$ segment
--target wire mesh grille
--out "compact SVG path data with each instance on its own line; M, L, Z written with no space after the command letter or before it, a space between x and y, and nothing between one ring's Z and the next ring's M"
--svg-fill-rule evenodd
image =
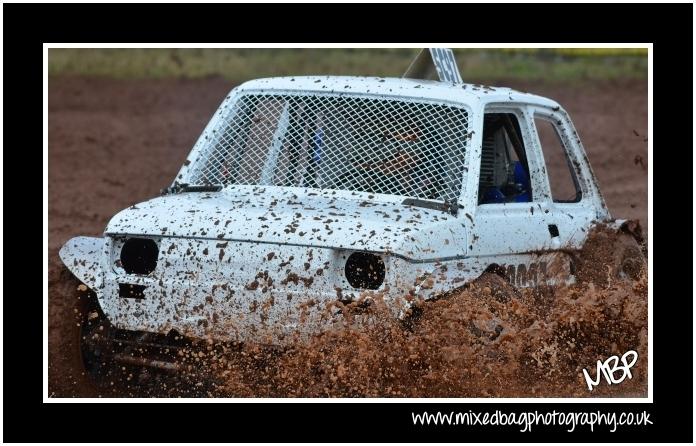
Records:
M191 168L190 183L219 185L244 184L312 187L389 194L420 198L452 201L458 197L463 175L464 154L468 140L468 115L465 109L449 105L348 95L266 94L253 93L241 96L206 137L206 143Z

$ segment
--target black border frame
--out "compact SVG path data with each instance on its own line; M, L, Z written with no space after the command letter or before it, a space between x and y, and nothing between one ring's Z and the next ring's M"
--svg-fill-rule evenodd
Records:
M693 5L640 4L636 5L567 4L371 5L361 4L305 5L75 4L4 4L4 118L5 206L9 217L4 235L33 234L29 237L8 237L5 278L25 277L26 259L38 257L37 250L27 250L26 241L39 243L38 206L30 206L37 217L28 217L27 200L30 189L38 202L38 183L11 175L12 166L37 166L41 161L40 111L43 42L196 42L293 41L438 42L460 41L513 42L654 42L654 111L655 135L660 135L654 156L685 146L682 135L671 130L692 128L692 104L683 99L691 92L693 66L683 62L685 53L692 54ZM481 441L591 441L692 441L692 363L691 356L693 327L691 289L679 290L679 281L670 281L670 277L691 277L689 260L654 263L654 403L560 403L444 404L416 401L412 403L263 403L190 405L186 404L43 404L42 325L42 301L38 290L46 282L27 279L4 282L4 396L3 400L5 440L12 441L306 441ZM470 409L518 411L551 410L604 410L649 411L653 424L644 428L625 428L614 434L604 429L566 433L564 428L537 428L530 433L519 433L516 428L415 427L411 421L411 411L466 411ZM676 240L662 244L662 219L675 214L667 210L668 200L654 200L654 216L660 216L654 230L654 259L674 258L667 250ZM693 184L678 186L672 167L661 182L655 177L655 198L667 189L682 191ZM659 164L655 164L655 175L662 179ZM684 228L683 213L676 225ZM38 292L27 293L27 283ZM680 353L670 354L676 343ZM253 18L244 24L238 17ZM687 171L680 177L688 183Z

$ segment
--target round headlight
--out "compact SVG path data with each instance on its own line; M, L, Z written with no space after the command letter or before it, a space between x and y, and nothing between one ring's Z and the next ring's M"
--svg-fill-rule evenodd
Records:
M127 274L134 274L145 275L151 273L156 268L158 255L158 247L155 241L151 239L137 238L131 238L125 241L121 249L121 253L120 257L122 266Z
M358 289L378 289L384 281L385 277L385 266L384 262L380 256L374 254L359 252L355 252L349 256L346 262L345 269L345 274L348 281L351 286Z

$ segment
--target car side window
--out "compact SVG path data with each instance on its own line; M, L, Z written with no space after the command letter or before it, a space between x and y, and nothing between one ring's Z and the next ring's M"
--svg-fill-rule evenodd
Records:
M582 198L582 191L574 168L568 155L567 148L561 136L559 125L552 117L537 113L534 117L535 124L545 163L552 198L554 203L578 203Z
M513 113L485 113L484 120L478 198L478 204L508 203L517 202L531 202L533 198L528 164L522 134L517 116Z

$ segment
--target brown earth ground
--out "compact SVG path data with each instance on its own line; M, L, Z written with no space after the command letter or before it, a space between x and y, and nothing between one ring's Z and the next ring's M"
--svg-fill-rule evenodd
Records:
M121 209L157 195L162 187L169 185L207 121L233 84L223 79L122 81L88 78L50 78L49 83L48 139L49 341L49 396L94 396L105 393L92 387L80 374L73 352L70 335L74 323L72 284L61 267L57 249L75 235L100 235L110 217ZM595 290L594 286L579 295L571 291L556 296L557 304L525 309L523 313L551 323L544 328L504 317L510 311L518 315L520 308L481 309L502 318L507 333L530 337L530 329L547 330L543 350L534 350L532 344L516 343L516 353L484 345L477 351L452 350L453 345L462 345L462 335L452 328L451 336L458 340L453 344L441 335L441 320L453 325L452 310L466 308L481 295L489 294L498 288L485 283L449 302L433 305L420 322L424 334L429 326L438 327L438 339L423 336L415 342L390 332L391 343L411 350L406 358L410 372L429 363L422 375L424 380L406 389L398 381L400 373L392 369L386 378L358 384L330 372L308 382L290 380L287 375L269 376L265 382L246 382L247 368L257 366L240 359L231 361L225 384L215 395L231 396L389 396L532 396L538 394L587 396L576 372L602 358L602 344L615 354L634 347L646 352L645 291L643 282L626 289ZM566 85L512 81L497 83L555 99L567 109L580 135L610 211L617 218L638 219L647 230L647 81L597 82ZM385 347L365 334L352 337L327 340L339 371L349 367L377 367L400 359L374 354ZM285 355L270 355L276 367L290 371L303 369L308 363L327 364L326 355L299 349ZM570 355L567 345L584 344L598 346L584 353L572 369L554 366L558 354ZM488 361L491 356L513 355L517 366L500 368L500 362L487 364L489 372L473 371L471 361ZM643 355L637 379L620 396L644 394L647 374ZM534 307L542 297L526 294L513 302ZM343 354L354 350L354 342L366 349L363 358ZM458 370L446 379L441 364ZM479 383L461 391L457 382ZM604 320L586 328L576 324L594 320ZM437 348L437 361L423 353ZM572 375L570 386L558 374ZM117 391L115 395L134 395L139 393ZM506 389L511 380L519 386ZM605 390L606 395L617 395L614 391ZM252 357L266 354L252 351ZM619 316L612 310L620 306Z

